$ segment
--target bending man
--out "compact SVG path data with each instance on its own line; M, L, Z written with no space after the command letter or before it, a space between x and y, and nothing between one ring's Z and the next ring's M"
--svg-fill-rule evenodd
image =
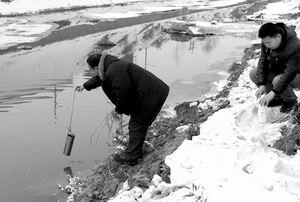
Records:
M135 64L119 59L111 55L103 53L101 54L97 53L89 56L87 62L91 71L93 71L94 76L91 78L81 86L76 87L77 92L85 89L89 91L93 89L101 86L104 92L115 106L115 111L119 114L123 114L130 115L129 126L129 142L126 151L114 156L114 159L118 162L123 163L127 163L134 166L143 155L142 153L143 145L148 128L152 123L160 111L169 93L169 87L164 82L148 71Z

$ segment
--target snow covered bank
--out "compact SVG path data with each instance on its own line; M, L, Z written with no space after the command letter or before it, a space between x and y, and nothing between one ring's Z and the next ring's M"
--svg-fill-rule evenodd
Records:
M254 65L249 64L248 68L240 78L238 86L231 91L229 98L233 107L224 109L216 113L200 126L200 136L195 137L192 141L186 141L171 155L166 158L166 162L171 168L171 182L175 184L183 184L190 188L192 184L202 188L202 197L212 201L300 201L300 171L299 154L293 157L286 156L281 152L267 146L273 144L275 139L280 138L280 127L287 123L259 123L257 113L258 109L257 102L253 93L256 87L249 83L248 75L249 71ZM277 113L274 119L280 118L283 114ZM180 196L184 198L184 194ZM256 61L251 64L256 64Z
M288 19L283 15L290 14L295 14L299 12L300 12L300 2L297 0L284 0L282 1L268 4L265 9L259 11L248 17L249 19L258 20L264 20L275 21L282 20L287 22L288 24Z
M0 2L0 14L3 15L24 14L22 13L33 13L43 11L59 9L64 9L80 7L86 7L101 6L119 4L124 3L141 2L145 0L103 0L99 1L91 0L51 0L52 1L46 0L15 0L10 3Z
M164 12L171 11L179 9L181 9L184 7L175 7L171 6L169 7L145 7L144 9L133 11L127 11L120 13L109 12L105 13L97 13L87 14L86 17L89 18L105 20L112 20L122 18L137 17L144 14L147 14L155 12Z

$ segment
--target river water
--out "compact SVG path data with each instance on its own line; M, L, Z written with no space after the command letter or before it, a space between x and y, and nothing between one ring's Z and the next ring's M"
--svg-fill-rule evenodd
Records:
M0 201L13 202L17 201L28 202L58 201L65 198L57 188L57 184L67 185L65 168L70 167L74 175L82 177L86 176L94 166L100 163L109 154L113 152L113 148L109 146L113 135L108 129L109 121L104 118L113 108L100 88L89 92L76 93L75 98L72 125L72 130L76 136L71 156L67 157L62 153L71 117L72 106L75 86L87 80L86 63L85 65L86 55L93 49L93 45L99 40L99 34L68 41L61 42L30 50L0 55L0 138L0 157L1 161L0 170ZM227 77L227 71L231 63L241 59L244 49L250 45L251 36L245 34L237 36L230 35L199 38L192 38L184 40L161 33L165 37L161 43L151 43L140 41L138 47L127 50L125 58L152 72L166 82L171 88L167 103L171 105L182 102L202 99L205 95L217 92L217 87L214 83ZM133 27L126 31L131 33L138 28ZM120 34L123 30L115 31Z

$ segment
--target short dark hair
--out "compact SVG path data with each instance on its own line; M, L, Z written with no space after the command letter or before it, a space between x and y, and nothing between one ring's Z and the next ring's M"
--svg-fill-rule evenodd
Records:
M276 24L269 22L270 23L266 23L261 26L258 33L258 37L260 38L264 38L270 36L268 37L273 37L277 35L277 34L281 34L280 30L279 29L276 25Z
M92 68L94 68L98 66L100 60L101 54L99 53L95 53L91 54L89 57L88 55L87 61L88 65Z

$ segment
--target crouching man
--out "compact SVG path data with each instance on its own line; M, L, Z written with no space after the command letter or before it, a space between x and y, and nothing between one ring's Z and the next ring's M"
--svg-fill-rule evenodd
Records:
M250 71L250 78L258 87L256 94L257 98L261 98L259 102L261 105L270 107L275 106L281 106L280 111L285 113L291 111L297 103L297 97L292 88L300 88L300 65L300 40L294 30L288 27L283 23L265 23L260 27L258 35L262 42L260 60L259 58L258 66Z
M169 93L169 87L164 82L148 71L135 64L123 60L111 55L103 53L102 54L96 53L91 55L87 58L87 62L91 71L95 75L81 86L76 87L77 92L85 89L89 91L101 86L104 92L115 106L115 113L130 115L129 126L129 143L125 151L115 155L114 158L118 163L127 163L131 165L134 165L138 163L138 159L143 157L142 148L148 128L152 123L160 111Z

